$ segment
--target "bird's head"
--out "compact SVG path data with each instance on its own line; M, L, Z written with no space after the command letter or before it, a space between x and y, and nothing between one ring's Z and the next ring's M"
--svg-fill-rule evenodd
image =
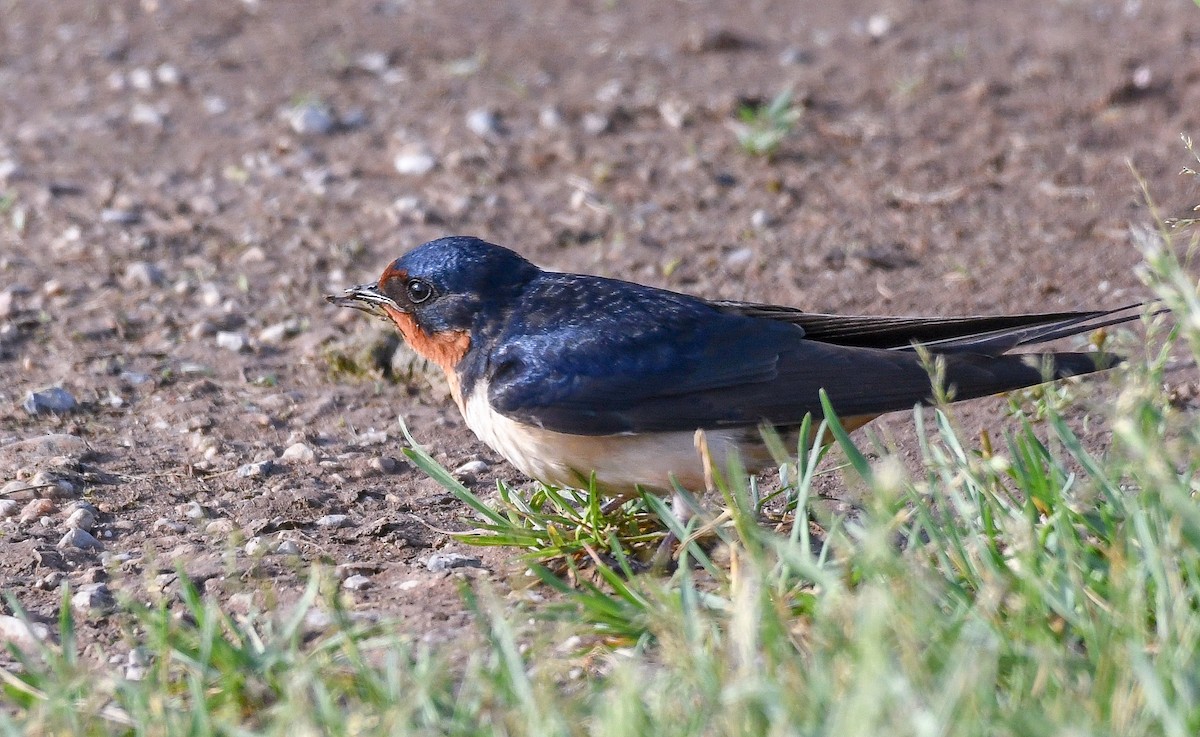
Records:
M409 328L415 327L430 336L448 333L473 333L490 317L503 309L539 271L537 267L511 250L472 237L454 236L430 241L410 251L390 264L376 283L359 285L346 290L343 294L325 297L333 304L359 309L393 321L409 337Z

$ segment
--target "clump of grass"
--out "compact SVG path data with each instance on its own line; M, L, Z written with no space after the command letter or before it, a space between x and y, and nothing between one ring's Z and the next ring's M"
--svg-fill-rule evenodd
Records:
M756 156L767 157L774 155L785 138L790 135L801 116L801 108L793 102L792 93L785 90L767 103L759 105L742 105L738 111L738 120L730 125L738 143L746 153Z
M645 508L605 510L593 485L590 490L582 491L539 485L526 499L502 481L497 482L499 504L494 509L455 478L413 441L405 426L401 428L411 444L405 451L408 458L478 515L475 530L455 536L460 540L474 545L511 547L523 551L524 560L552 567L561 573L585 559L616 555L625 557L651 549L664 534ZM636 560L644 556L632 555Z
M1200 220L1196 218L1177 218L1169 217L1164 219L1164 223L1171 228L1180 229L1190 228L1200 224ZM1181 137L1185 147L1195 160L1200 164L1200 153L1197 152L1190 136L1183 134ZM1200 181L1200 172L1191 166L1184 166L1180 173ZM1197 205L1192 211L1200 212L1200 205ZM1200 0L1196 1L1200 5Z

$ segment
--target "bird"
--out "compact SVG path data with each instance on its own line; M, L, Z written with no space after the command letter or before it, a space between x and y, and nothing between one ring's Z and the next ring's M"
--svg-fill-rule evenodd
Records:
M469 236L448 236L424 243L391 262L377 280L325 298L333 304L365 311L392 323L415 352L444 370L453 400L473 433L526 476L553 486L589 489L620 500L644 491L663 495L704 490L707 462L727 464L735 453L748 472L760 472L775 463L761 436L766 427L793 438L808 414L820 418L822 391L848 431L884 414L932 402L936 393L927 358L940 364L945 390L953 401L973 399L1110 368L1120 357L1093 352L1008 352L1133 320L1142 304L1102 310L946 317L854 316L806 312L789 306L704 298L607 277L544 270L512 250ZM708 461L697 451L697 431L704 431Z

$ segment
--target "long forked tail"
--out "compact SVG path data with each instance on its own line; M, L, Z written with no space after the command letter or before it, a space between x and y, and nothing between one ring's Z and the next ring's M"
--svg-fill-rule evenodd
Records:
M789 322L802 328L809 339L837 345L911 351L918 344L935 353L977 353L995 356L1021 346L1034 345L1131 321L1140 316L1146 303L1136 303L1109 310L1039 313L990 316L925 317L849 316L804 312L792 308L736 302L715 302L716 307L726 311Z

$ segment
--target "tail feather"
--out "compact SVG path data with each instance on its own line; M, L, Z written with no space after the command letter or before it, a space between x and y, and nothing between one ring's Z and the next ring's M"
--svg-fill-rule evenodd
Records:
M801 327L809 339L836 345L910 351L916 343L938 353L974 352L996 355L1020 346L1033 345L1134 320L1141 314L1144 302L1107 310L1021 314L1015 315L933 317L848 316L805 312L792 308L770 305L726 301L714 303L719 309L744 315L788 322Z
M987 396L1037 385L1050 381L1087 374L1114 367L1123 361L1120 357L1100 353L1059 352L1053 353L992 356L977 354L954 353L945 355L945 385L955 401Z

